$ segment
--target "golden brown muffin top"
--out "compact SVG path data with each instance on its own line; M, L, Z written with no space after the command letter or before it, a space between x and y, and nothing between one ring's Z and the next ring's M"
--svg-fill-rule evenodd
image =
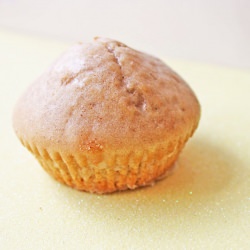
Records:
M134 50L119 42L113 40L96 37L92 43L79 43L72 47L57 60L26 92L19 101L16 107L14 115L14 127L19 137L52 150L75 151L95 151L102 150L106 147L113 149L134 149L166 140L172 138L180 133L186 133L189 137L198 124L200 112L199 104L195 96L184 80L173 71L160 60L144 53Z

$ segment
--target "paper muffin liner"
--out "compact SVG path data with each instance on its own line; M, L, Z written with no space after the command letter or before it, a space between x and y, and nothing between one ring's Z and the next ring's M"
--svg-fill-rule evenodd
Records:
M165 175L167 171L171 168L187 139L185 138L180 138L174 142L170 142L146 149L124 153L114 152L115 153L102 151L98 155L89 153L85 154L84 153L68 154L52 151L49 152L47 149L25 141L21 139L22 144L35 156L45 170L53 177L60 182L76 189L96 193L109 193L120 190L135 189L135 188L152 184L158 179Z

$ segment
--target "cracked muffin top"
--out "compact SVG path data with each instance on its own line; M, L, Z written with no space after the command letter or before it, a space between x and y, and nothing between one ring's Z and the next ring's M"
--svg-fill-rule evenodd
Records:
M72 47L57 60L26 92L19 101L13 116L17 135L21 133L24 140L37 141L44 147L64 151L99 151L105 148L126 150L127 146L131 149L167 140L185 132L187 137L191 136L198 124L200 113L200 106L193 92L184 80L159 59L144 53L134 50L119 42L113 40L96 37L92 43L79 43Z

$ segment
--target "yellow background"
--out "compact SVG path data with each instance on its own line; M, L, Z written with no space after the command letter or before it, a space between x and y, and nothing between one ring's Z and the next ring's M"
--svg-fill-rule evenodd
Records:
M0 159L0 249L7 249L249 249L249 234L250 228L249 213L250 145L250 98L250 72L246 71L181 61L167 60L168 64L184 77L197 94L202 106L202 116L199 128L192 139L188 143L178 159L175 173L151 187L108 195L98 195L81 192L71 189L56 182L45 173L30 153L19 143L12 129L11 118L13 107L17 99L25 89L68 45L50 40L44 40L1 31L0 36Z

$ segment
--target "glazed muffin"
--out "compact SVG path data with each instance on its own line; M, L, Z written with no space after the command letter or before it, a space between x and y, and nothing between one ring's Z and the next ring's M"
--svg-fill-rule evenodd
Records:
M57 60L42 76L31 85L18 102L15 108L13 116L13 126L18 137L22 143L37 159L45 170L58 181L76 189L99 193L107 193L119 190L132 189L150 184L165 174L173 165L185 143L197 127L200 116L200 105L193 92L184 80L159 59L144 53L135 50L117 41L101 38L96 38L90 43L79 43L72 47Z

